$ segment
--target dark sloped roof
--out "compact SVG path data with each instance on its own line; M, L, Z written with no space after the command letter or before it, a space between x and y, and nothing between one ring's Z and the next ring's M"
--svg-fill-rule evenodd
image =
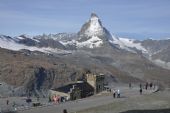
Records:
M53 89L57 91L66 93L70 92L70 89L74 87L73 86L74 84L76 88L77 87L82 90L87 91L94 91L94 88L92 86L85 82L80 82L82 83L73 83L60 87L56 89Z

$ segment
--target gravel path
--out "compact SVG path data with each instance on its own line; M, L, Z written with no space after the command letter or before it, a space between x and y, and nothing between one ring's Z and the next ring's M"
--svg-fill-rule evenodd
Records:
M141 96L139 93L139 88L137 87L133 87L132 89L128 89L130 88L126 86L123 86L119 87L112 87L115 89L119 89L121 94L121 98L117 98L113 99L112 93L104 93L87 98L79 100L73 101L68 102L59 104L57 105L52 105L44 107L38 107L26 110L18 111L20 113L62 113L63 109L67 109L70 112L75 112L80 111L85 109L94 108L98 106L101 106L113 103L121 102L125 101L129 98L133 98L135 97L137 98ZM151 93L156 90L144 90L143 93L143 95L147 95Z

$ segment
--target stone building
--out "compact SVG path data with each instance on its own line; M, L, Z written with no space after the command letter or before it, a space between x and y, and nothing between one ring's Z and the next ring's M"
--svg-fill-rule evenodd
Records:
M50 98L54 97L52 96L57 96L64 97L70 100L74 100L87 97L93 95L94 93L94 89L91 85L86 82L82 81L78 81L77 83L73 83L60 87L56 89L51 90L50 93Z
M104 84L105 80L104 82L105 77L104 74L98 74L100 75L89 73L88 72L85 76L83 81L79 81L75 83L73 83L60 87L56 89L51 90L50 97L51 95L51 97L55 95L56 96L65 97L69 99L70 100L74 100L87 97L101 92L104 91Z
M90 73L87 73L86 76L86 82L91 85L94 89L94 93L98 93L104 91L104 81L105 83L104 78L105 80L104 74L100 74L98 75Z

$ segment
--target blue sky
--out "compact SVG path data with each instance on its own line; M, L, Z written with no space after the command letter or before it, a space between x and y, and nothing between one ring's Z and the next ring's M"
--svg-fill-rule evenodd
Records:
M170 37L170 0L0 0L0 34L2 34L14 36L22 34L36 35L45 33L50 34L48 33L73 32L78 32L83 24L88 20L91 13L94 12L99 16L103 24L110 32L120 36L142 39L143 38L157 38L164 37L162 38Z

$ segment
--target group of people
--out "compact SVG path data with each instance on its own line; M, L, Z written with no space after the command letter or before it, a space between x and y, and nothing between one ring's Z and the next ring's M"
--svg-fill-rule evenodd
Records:
M145 84L140 83L139 86L139 93L142 94L144 88L146 90L151 89L149 90L154 89L156 88L156 84L155 84L152 82L148 83L147 81ZM131 89L132 88L132 84L130 82L129 84L129 88Z
M155 84L151 83L153 82L150 83L146 82L145 89L147 90L149 86L150 88L151 89L155 89Z
M151 82L151 83L146 82L146 83L143 87L141 83L140 84L140 90L139 91L141 95L142 93L142 91L143 89L148 90L149 86L151 90L152 89L155 89L156 85Z
M113 98L117 98L115 97L120 98L120 90L118 88L117 90L113 90Z
M55 103L59 103L60 101L60 97L55 95L56 96L52 96L54 97L52 98Z
M67 98L59 96L60 95L56 95L52 96L52 97L53 98L49 97L49 102L54 101L52 102L59 103L67 101Z

